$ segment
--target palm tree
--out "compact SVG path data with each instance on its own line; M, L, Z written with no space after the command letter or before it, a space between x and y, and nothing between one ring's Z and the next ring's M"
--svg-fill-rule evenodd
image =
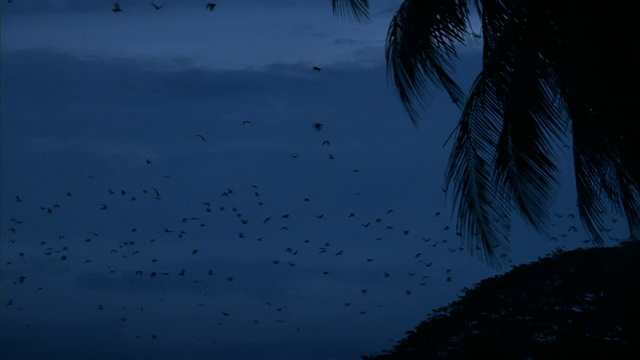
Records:
M453 135L456 135L445 178L445 188L451 188L458 216L458 231L465 234L469 250L476 251L493 265L500 265L498 249L508 249L511 212L516 211L540 233L547 234L549 205L558 187L557 153L563 146L572 150L579 214L583 224L595 243L601 245L606 234L603 216L609 208L626 218L632 239L640 239L640 167L633 159L640 149L640 121L634 107L635 93L628 90L638 78L639 52L634 13L623 7L575 0L475 0L472 7L467 0L404 0L389 25L386 42L386 57L388 73L412 122L418 124L418 112L435 89L443 89L463 112ZM476 35L470 25L472 10L477 13L481 22L482 68L467 95L451 77L455 70L456 48ZM361 21L368 20L368 0L332 0L334 13Z

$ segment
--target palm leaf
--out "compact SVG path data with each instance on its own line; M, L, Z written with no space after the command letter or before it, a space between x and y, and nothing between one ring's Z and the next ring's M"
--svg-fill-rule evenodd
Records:
M517 206L521 214L537 231L547 235L548 205L554 197L554 191L558 186L555 154L557 145L563 134L564 119L558 109L553 73L549 71L549 60L544 56L550 53L555 54L557 49L547 22L526 22L517 20L527 17L541 17L546 15L547 7L528 6L526 12L521 8L507 8L503 2L487 1L482 16L484 27L488 29L485 39L483 69L491 79L490 83L494 85L491 89L499 100L502 110L502 132L496 151L495 167L497 184L507 198ZM540 34L548 33L542 42Z
M555 150L553 146L561 133L560 122L555 121L558 117L545 87L529 72L525 74L519 72L513 77L512 89L520 89L524 91L512 92L505 98L503 123L501 136L497 146L495 164L497 186L501 189L506 197L516 204L522 216L538 231L547 235L548 207L558 186L556 161L554 156Z
M639 150L636 145L627 145L625 141L620 141L620 136L611 134L616 122L608 116L602 117L585 106L569 105L572 112L574 148L574 162L579 211L584 225L591 236L600 246L603 242L603 236L606 231L602 217L609 207L624 215L630 224L640 224L640 183L636 175L631 171L636 165L628 161L630 154L624 152L625 148L635 148L635 154Z
M510 213L511 205L497 189L493 177L493 159L499 138L501 115L500 103L492 91L488 79L482 71L473 85L469 99L464 109L458 128L458 135L449 160L446 182L453 184L454 201L458 214L457 228L463 235L471 252L481 250L486 261L495 266L501 266L501 259L498 255L498 251L509 253Z
M637 75L638 54L632 14L615 7L603 7L596 3L568 2L549 0L473 0L482 20L483 46L483 70L473 84L468 101L451 75L455 70L456 46L464 43L468 33L469 13L466 0L405 0L393 17L387 34L385 54L388 73L412 122L417 125L419 108L427 105L435 90L444 89L455 104L464 109L456 130L457 136L449 161L446 182L453 185L455 206L459 213L458 230L465 233L471 251L482 250L485 258L494 264L499 263L497 247L509 248L509 215L514 206L537 231L545 232L548 214L548 206L558 185L555 158L556 144L569 128L572 136L575 178L580 216L589 234L600 244L605 229L602 217L608 206L623 214L631 226L640 230L640 163L634 158L640 151L640 122L635 114L635 95L623 86L630 72ZM334 12L355 13L369 5L366 1L334 1ZM632 43L622 47L611 39L619 36Z
M555 67L562 94L571 120L574 150L575 175L578 193L578 204L583 224L592 237L601 245L605 229L602 217L610 207L622 213L630 224L640 224L640 168L635 158L640 150L638 139L640 131L635 108L636 96L626 88L628 78L637 76L638 53L636 49L637 41L634 35L633 16L618 9L602 8L592 3L585 6L572 6L566 10L570 14L563 14L563 21L557 21L563 51ZM620 47L618 42L611 42L612 35L633 42L628 46ZM591 24L595 21L608 25L594 28ZM594 52L594 44L599 44Z
M340 17L356 20L358 22L368 22L370 19L368 11L369 7L369 0L332 0L332 7L334 15Z
M468 9L466 0L435 0L431 1L405 0L394 16L388 30L385 50L388 74L392 78L401 101L413 123L417 126L418 116L417 107L426 105L426 98L433 95L432 85L445 90L456 105L462 107L464 100L464 93L450 75L455 70L452 60L457 58L455 44L463 44L467 35Z

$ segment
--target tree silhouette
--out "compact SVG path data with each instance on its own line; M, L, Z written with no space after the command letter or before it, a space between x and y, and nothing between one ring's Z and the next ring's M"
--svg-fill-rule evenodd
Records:
M511 213L515 210L540 233L547 234L549 203L554 199L558 184L557 153L563 146L572 151L580 219L594 241L601 246L605 232L602 215L610 208L626 219L633 239L640 239L640 168L633 159L640 149L640 128L633 91L628 90L628 81L638 78L639 55L634 15L620 7L574 0L476 0L473 7L465 0L405 0L395 14L388 30L386 42L388 73L411 120L418 125L418 109L426 105L434 90L443 89L463 112L454 133L456 137L446 173L445 188L452 189L458 217L458 231L463 234L472 253L476 250L492 265L501 265L494 248L509 249ZM458 46L477 38L482 40L482 68L467 96L452 78ZM361 21L368 20L368 0L333 0L334 13ZM482 34L475 34L470 24L470 13L474 8L479 15ZM570 145L563 142L565 137L570 138Z
M634 241L612 248L580 249L564 253L560 251L530 264L518 266L506 274L483 280L472 289L465 288L459 299L447 306L433 311L428 320L422 322L392 349L380 355L362 358L371 360L404 359L552 359L567 358L590 359L616 359L637 358L640 353L640 324L637 320L637 307L640 302L640 242Z

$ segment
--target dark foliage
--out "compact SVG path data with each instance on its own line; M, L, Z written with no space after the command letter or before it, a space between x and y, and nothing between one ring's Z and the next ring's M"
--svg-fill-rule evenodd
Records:
M557 152L562 146L572 152L580 218L595 243L601 245L606 234L602 216L612 209L623 216L629 224L631 238L640 239L640 167L634 157L640 150L640 122L628 81L638 79L640 54L634 14L621 6L604 6L600 3L574 0L477 0L472 2L467 0L404 0L389 25L386 44L386 57L389 75L412 121L418 125L419 112L436 90L444 90L462 111L446 175L446 187L452 190L458 217L458 230L467 242L467 248L481 255L494 266L503 265L495 249L509 249L511 214L517 212L540 233L547 234L549 208L558 188ZM467 96L453 79L458 48L471 40L482 42L482 68ZM333 4L338 14L366 16L369 3L358 0L336 0ZM482 34L475 33L469 23L473 8L478 12Z
M434 310L427 320L422 322L392 349L380 355L362 358L372 360L411 359L613 359L640 358L640 327L638 306L640 302L640 242L632 241L616 247L583 249L566 252L559 251L533 263L516 267L506 274L484 280L471 289L465 289L459 299L448 306Z

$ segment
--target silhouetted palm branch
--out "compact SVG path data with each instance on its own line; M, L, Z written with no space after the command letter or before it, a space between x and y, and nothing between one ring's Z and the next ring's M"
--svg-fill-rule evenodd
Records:
M557 21L563 51L558 57L556 67L559 88L572 124L573 151L579 210L581 218L587 230L598 243L602 242L603 228L602 215L609 206L622 213L630 223L639 224L640 190L640 168L633 159L640 149L640 144L637 140L640 132L635 95L626 89L626 78L637 76L638 55L637 50L638 42L634 35L634 18L625 12L588 4L573 4L557 11L566 11L557 17L563 21ZM610 41L614 37L629 41L628 47L620 46L618 42ZM592 26L592 21L601 24L597 29ZM640 234L630 234L637 239Z
M496 148L495 170L497 186L503 191L503 195L516 205L525 219L539 232L546 233L548 217L548 205L558 184L555 157L556 147L564 133L565 119L559 111L557 89L553 81L554 73L549 71L550 65L548 54L556 54L558 41L547 37L540 39L540 34L549 33L548 22L514 21L527 16L534 16L536 10L541 10L538 16L544 16L544 8L539 9L505 8L502 2L485 1L485 6L481 10L483 28L487 29L484 41L483 67L491 85L491 93L498 97L501 108L502 133Z
M625 72L635 68L628 59L637 59L637 55L628 51L621 71L617 45L613 49L611 37L629 33L629 21L618 18L619 11L609 11L603 16L601 6L556 1L514 1L486 0L476 2L483 28L483 70L473 86L458 127L458 138L452 151L447 179L454 184L455 199L460 217L460 230L490 257L496 255L490 246L500 243L508 244L508 224L489 224L490 214L508 213L513 204L536 230L545 233L549 203L557 186L556 147L566 128L572 129L575 171L580 216L586 229L597 242L601 244L604 227L602 218L608 203L637 225L640 221L640 172L631 154L640 150L639 141L629 140L639 135L637 116L631 118L633 99L618 85ZM434 41L461 22L449 17L448 9L433 5L429 15L406 14L406 10L417 3L407 0L402 4L390 26L387 48L413 46L391 54L387 49L387 58L398 92L412 120L416 122L416 110L412 102L420 101L430 82L438 85L437 79L421 76L426 72L441 68L419 60L445 52L454 55L456 50ZM418 27L419 18L448 19L450 26L438 26L436 34ZM413 29L422 33L406 35L397 29L399 17L404 29ZM593 27L605 17L606 23L618 23L613 28ZM606 44L604 48L594 52L594 44ZM457 6L466 7L466 2L458 1ZM495 226L504 226L504 231L498 231ZM425 11L417 6L411 11ZM429 38L416 41L420 36Z
M369 0L332 0L332 6L334 15L347 18L353 19L359 22L366 22L370 20L368 11L369 5Z
M500 130L500 104L497 98L490 93L490 84L482 71L474 83L469 100L466 104L458 128L458 136L450 157L446 181L453 184L454 201L457 205L458 215L457 230L463 233L467 241L467 246L473 254L477 250L482 250L486 260L494 265L500 264L495 250L499 247L505 252L509 252L510 204L501 197L494 183L492 167L495 148L499 140Z
M416 104L425 105L427 100L432 94L431 84L446 91L456 105L462 107L464 103L464 93L449 74L455 70L452 60L457 58L455 44L463 44L467 36L468 20L468 9L465 1L438 0L434 1L406 0L394 16L388 30L385 50L389 73L393 80L402 102L412 121L417 125L418 118Z
M626 78L637 79L640 60L633 11L579 1L533 0L474 0L475 7L481 19L483 40L482 70L473 85L467 99L451 75L455 70L452 61L457 58L456 46L463 44L469 31L469 3L465 0L405 0L391 21L387 35L386 54L388 73L412 122L418 124L418 105L425 105L435 88L442 88L463 111L456 130L457 138L450 156L446 181L453 184L454 202L459 213L458 230L465 235L472 252L480 248L489 262L499 264L496 247L509 248L510 212L515 208L538 232L546 233L549 204L558 185L556 158L557 145L571 133L578 207L581 220L594 240L600 245L605 229L602 216L609 207L623 215L633 229L631 236L639 239L640 219L640 162L635 160L635 154L640 153L640 122L637 115L635 92L628 91Z

